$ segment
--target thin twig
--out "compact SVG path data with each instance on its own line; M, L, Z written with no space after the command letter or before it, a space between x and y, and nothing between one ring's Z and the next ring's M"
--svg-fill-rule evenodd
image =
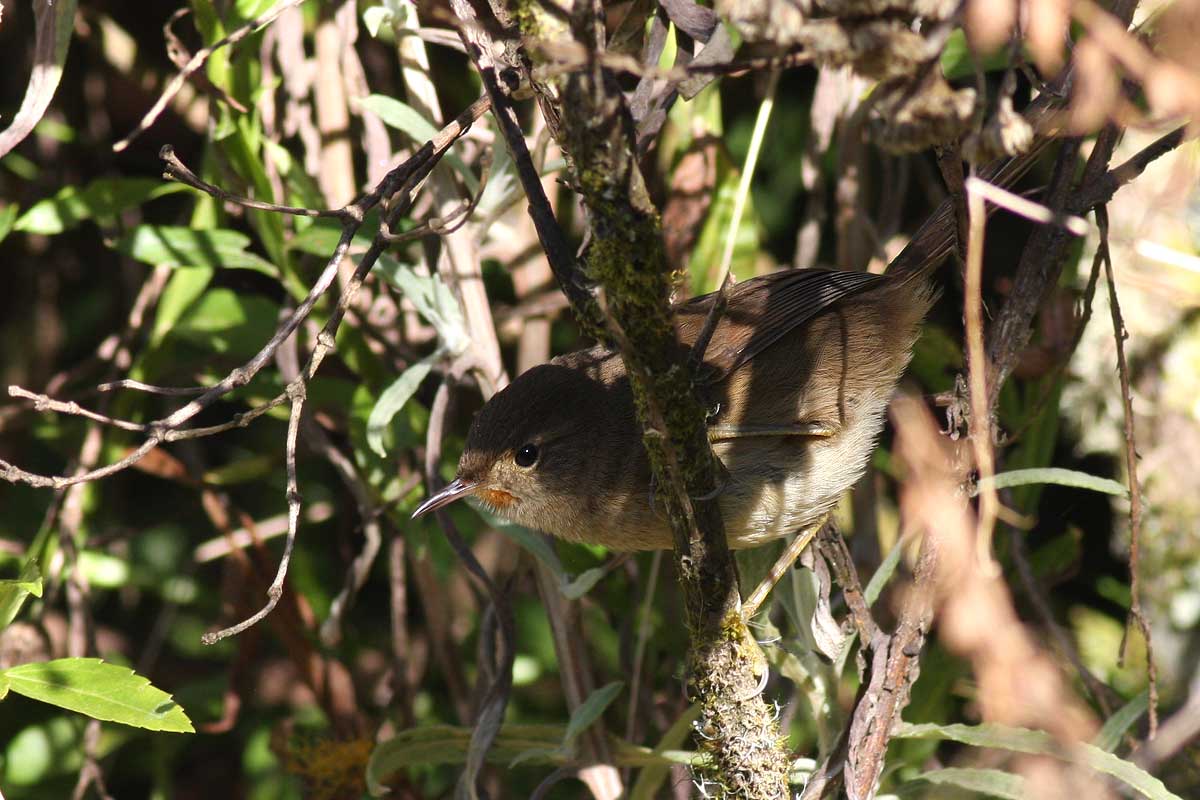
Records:
M1153 740L1158 730L1158 701L1157 670L1154 657L1150 625L1141 604L1140 577L1140 554L1142 503L1140 482L1138 478L1136 445L1129 371L1123 343L1128 336L1120 310L1108 241L1109 224L1106 205L1096 207L1096 218L1100 231L1099 249L1102 253L1109 296L1124 419L1124 437L1126 464L1129 485L1131 534L1129 563L1131 596L1129 620L1137 625L1145 642L1148 678L1149 708L1149 739ZM1128 625L1119 651L1121 660L1125 659Z
M285 447L287 482L286 494L288 525L284 548L275 576L267 592L268 599L259 611L238 623L218 631L206 633L201 637L202 644L211 645L242 632L267 616L275 607L281 597L297 533L302 503L296 475L296 446L307 387L303 381L297 380L287 386L292 401Z
M345 221L351 219L349 207L334 209L314 209L281 205L247 198L234 194L201 179L176 156L172 145L168 144L160 148L159 157L165 163L163 177L169 180L175 180L224 202L228 202L248 208L278 213L311 218L336 218Z
M1076 236L1085 236L1088 229L1087 222L1079 216L1055 212L1045 206L1013 193L973 176L966 179L966 190L972 192L994 204L1037 223L1058 225Z
M207 391L208 387L199 386L195 387L169 387L153 385L132 379L123 379L102 383L97 386L97 392L108 392L123 389L129 389L143 392L149 394L154 394L166 396L192 396L202 394Z
M1089 187L1085 187L1073 208L1078 213L1083 213L1099 205L1107 203L1119 189L1140 176L1151 163L1181 145L1187 138L1189 126L1181 126L1159 138L1118 166L1108 171L1104 177Z
M492 681L481 693L483 698L477 708L466 765L459 786L467 788L470 795L474 796L474 783L500 727L512 687L512 665L514 657L515 623L506 594L500 592L462 537L447 512L440 509L434 513L438 523L452 548L466 569L486 592L499 625L498 629L500 650L494 663L479 670L479 680L486 683L490 674ZM450 401L450 386L444 381L439 387L430 411L430 422L427 430L425 466L426 479L431 489L440 488L439 471L445 427Z
M988 483L994 474L994 460L990 408L988 403L987 384L988 373L983 334L982 269L986 215L983 196L973 189L968 178L967 191L969 233L966 250L967 254L964 299L964 311L968 356L968 377L970 389L970 436L981 488L979 495L979 511L976 534L977 555L980 565L986 565L993 570L997 569L992 557L992 538L998 507L998 500L995 488Z
M257 18L241 26L213 44L199 50L170 81L159 98L131 133L113 145L113 152L124 151L134 139L150 127L183 86L190 76L200 69L212 54L220 48L234 44L264 26L269 24L290 8L301 5L305 0L284 0Z
M557 282L569 301L579 323L589 335L603 340L607 324L588 280L584 274L555 216L541 183L541 178L532 160L509 96L509 86L499 81L498 66L507 74L516 74L516 66L497 64L498 51L469 0L451 0L451 6L459 23L459 33L481 77L501 134L509 148L528 203L528 211Z
M1190 683L1188 699L1184 705L1178 709L1159 726L1157 735L1148 740L1135 754L1134 759L1139 766L1153 773L1156 767L1173 756L1200 736L1200 672L1196 672Z
M32 473L0 459L0 479L41 488L59 488L103 478L126 469L162 443L210 435L243 426L267 411L289 400L286 392L258 408L237 416L228 423L203 428L181 429L182 425L235 389L245 386L273 357L278 348L298 329L337 278L339 266L367 211L395 194L407 196L440 159L445 152L488 108L488 99L483 96L442 129L410 158L389 172L376 187L335 214L344 221L341 237L325 267L305 298L275 332L267 343L248 361L232 371L198 397L167 416L145 424L147 439L117 462L75 475L52 476ZM346 290L336 312L327 323L307 366L306 373L309 379L333 345L333 335L345 312L345 299L354 293ZM364 255L356 272L359 285L387 245L378 232L375 241ZM392 206L383 225L386 230L409 205L401 202Z

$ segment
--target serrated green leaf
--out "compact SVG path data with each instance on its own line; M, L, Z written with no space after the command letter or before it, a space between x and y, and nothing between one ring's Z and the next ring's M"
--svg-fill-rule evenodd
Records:
M1115 751L1127 730L1147 711L1149 704L1149 690L1145 689L1109 717L1094 738L1092 743L1097 747L1107 752Z
M114 244L116 250L147 264L186 267L237 268L254 270L272 277L278 277L278 269L268 261L246 250L251 240L240 232L224 229L201 230L178 226L141 225L126 234Z
M1000 473L990 478L979 481L979 489L991 487L1001 489L1032 484L1052 484L1085 489L1121 497L1128 496L1127 488L1117 481L1092 475L1081 471L1052 467L1020 469Z
M991 723L976 725L952 724L948 725L903 723L895 734L895 738L949 740L974 746L1050 756L1083 765L1119 780L1151 800L1183 800L1179 796L1169 791L1160 780L1131 763L1090 744L1078 743L1068 746L1061 743L1046 732Z
M912 782L918 786L923 783L953 786L973 792L1006 800L1024 800L1028 797L1021 777L1001 770L980 768L944 768L923 773ZM928 787L920 787L914 796L923 796L922 791L927 792ZM907 796L908 792L902 789L901 796Z
M183 184L145 178L100 178L83 187L69 186L61 190L53 197L40 201L32 206L16 222L14 229L36 234L54 235L74 227L86 220L110 218L124 210L163 196L180 192L188 188Z
M101 720L114 722L150 730L172 732L194 732L193 726L183 710L172 699L170 695L151 685L148 679L127 668L92 658L67 658L12 667L3 673L13 692Z
M368 445L379 457L386 457L386 450L384 444L384 434L394 417L412 397L431 370L434 363L443 356L439 351L406 369L380 396L368 417L366 434Z

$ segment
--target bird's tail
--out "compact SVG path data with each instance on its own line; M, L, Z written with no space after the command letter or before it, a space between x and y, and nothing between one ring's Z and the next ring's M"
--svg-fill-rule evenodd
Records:
M954 251L956 240L956 218L953 197L947 197L917 231L907 245L887 267L886 274L904 282L926 278ZM997 161L980 170L980 177L1001 188L1009 188L1027 173L1046 146L1053 140L1048 137L1039 137L1033 147L1016 157Z

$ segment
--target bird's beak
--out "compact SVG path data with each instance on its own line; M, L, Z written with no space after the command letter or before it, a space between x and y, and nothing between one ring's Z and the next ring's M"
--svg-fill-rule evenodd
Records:
M472 492L478 487L477 483L456 478L441 490L430 497L413 512L412 519L416 518L443 507Z

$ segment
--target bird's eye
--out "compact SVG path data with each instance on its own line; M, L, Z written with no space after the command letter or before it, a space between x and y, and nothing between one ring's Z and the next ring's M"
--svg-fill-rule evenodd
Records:
M530 467L534 465L538 458L539 452L537 446L533 444L526 444L519 449L515 455L514 459L516 464L521 467Z

